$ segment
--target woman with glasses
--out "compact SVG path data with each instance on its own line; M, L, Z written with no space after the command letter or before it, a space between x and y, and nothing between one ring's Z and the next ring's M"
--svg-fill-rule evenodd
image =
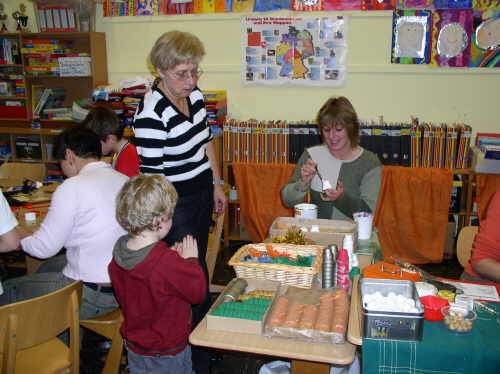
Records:
M197 240L200 263L207 274L205 258L207 247L209 229L213 208L218 213L222 213L225 209L227 202L223 189L223 183L216 159L211 130L207 123L207 114L204 106L203 95L197 85L201 72L199 64L205 52L202 42L193 34L179 31L171 31L162 35L155 43L149 56L158 78L140 103L134 118L134 127L137 151L140 157L140 171L145 174L160 174L172 182L177 191L179 197L173 216L173 225L165 240L170 247L189 234ZM193 307L193 321L194 325L201 320L208 310L209 305L208 288L205 302ZM193 363L196 371L205 371L208 359L202 360L193 349Z

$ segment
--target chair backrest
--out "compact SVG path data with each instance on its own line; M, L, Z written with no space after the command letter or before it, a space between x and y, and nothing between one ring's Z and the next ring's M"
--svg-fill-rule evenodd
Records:
M213 225L209 234L207 249L206 258L209 280L209 286L211 283L212 279L217 258L221 245L221 236L223 228L225 212L217 216L214 212L214 217L215 225Z
M462 228L458 236L457 243L457 256L461 266L465 268L467 265L471 256L472 249L472 245L474 240L474 238L478 231L478 226L467 226Z
M123 340L120 331L120 327L123 321L123 315L120 308L118 308L113 311L104 315L87 320L80 320L80 325L93 331L111 340L111 346L108 352L103 370L102 370L101 374L119 374L120 370L121 362L123 351Z
M17 351L36 346L55 338L65 330L69 328L70 332L69 349L69 360L75 368L79 366L79 350L80 346L79 329L79 303L82 285L80 281L76 281L66 287L43 296L7 305L0 307L0 351L3 355L3 372L13 372L16 365L16 355Z

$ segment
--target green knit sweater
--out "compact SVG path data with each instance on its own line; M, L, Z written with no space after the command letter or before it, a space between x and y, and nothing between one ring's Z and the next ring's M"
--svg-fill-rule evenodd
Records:
M304 202L306 194L310 191L311 195L311 203L318 205L318 218L347 220L345 219L353 219L353 213L362 211L375 213L380 186L381 176L380 162L375 154L367 150L363 149L361 154L355 159L348 161L342 161L338 180L344 184L344 193L341 198L335 201L323 201L320 196L320 193L310 189L310 185L305 185L300 178L300 172L301 168L306 161L311 158L310 154L305 150L298 161L293 175L286 185L282 188L281 193L283 201L288 207L292 207L297 204Z

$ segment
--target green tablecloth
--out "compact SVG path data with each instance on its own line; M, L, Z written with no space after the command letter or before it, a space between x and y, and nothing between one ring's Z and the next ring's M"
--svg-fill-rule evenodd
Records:
M457 335L447 330L442 321L436 322L424 321L423 338L421 342L409 342L385 340L363 339L362 352L362 358L363 374L500 374L500 317L480 309L472 331L462 335ZM500 303L488 303L486 304L500 313Z

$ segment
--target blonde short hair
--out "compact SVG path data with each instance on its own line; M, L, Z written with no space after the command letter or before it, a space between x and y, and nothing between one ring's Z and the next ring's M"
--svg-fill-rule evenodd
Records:
M346 97L341 96L339 97L332 97L325 102L319 111L316 118L317 125L321 136L323 136L323 130L332 126L341 126L345 128L352 147L359 145L359 122L357 114L352 104Z
M178 195L173 185L165 177L158 175L138 175L126 182L119 193L117 198L116 217L118 222L125 230L133 235L137 235L146 229L155 231L162 219L166 218L167 220L172 218L177 201Z
M149 57L150 61L154 68L164 71L169 70L180 64L189 63L199 64L205 54L205 50L203 45L199 38L192 34L187 32L175 31L169 31L160 36L155 43L150 53Z

